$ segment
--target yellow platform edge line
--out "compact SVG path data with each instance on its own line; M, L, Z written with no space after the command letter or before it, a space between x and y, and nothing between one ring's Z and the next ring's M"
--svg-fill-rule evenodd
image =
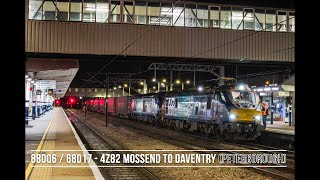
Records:
M38 153L41 149L43 145L43 143L50 127L53 121L56 111L56 109L53 110L55 110L53 115L47 128L41 140L35 153L38 154ZM30 175L32 169L34 165L35 164L30 161L30 163L29 163L27 168L25 172L25 179L27 180Z

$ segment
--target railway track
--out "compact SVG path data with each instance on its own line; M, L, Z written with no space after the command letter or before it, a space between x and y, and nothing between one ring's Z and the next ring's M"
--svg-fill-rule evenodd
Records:
M210 149L223 150L218 147L209 147L201 144L196 141L191 142L187 140L166 135L165 133L161 132L163 128L159 128L157 131L151 130L141 126L146 124L142 123L134 123L134 121L125 121L124 118L120 118L112 116L108 116L108 122L114 125L119 126L123 126L128 127L136 131L141 132L147 136L151 137L158 140L186 149L193 150L197 150L200 148ZM294 174L295 168L292 166L288 166L285 168L270 168L252 167L255 171L261 173L269 175L278 179L294 179ZM205 137L188 133L184 133L187 135L196 139L200 139L204 141L211 142L207 144L220 144L231 145L251 150L257 150L262 149L254 145L253 147L252 143L247 143L244 145L238 143L230 142L222 142L218 140L215 140ZM95 117L96 119L105 120L103 115L93 112L89 112L91 116ZM225 151L227 153L235 154L239 152L233 151ZM270 150L278 150L275 148L270 148ZM263 146L263 149L266 149L268 147ZM204 153L210 153L209 151L207 152L201 152ZM279 165L278 163L274 165Z
M106 179L115 180L125 179L134 180L142 179L143 180L159 180L159 178L150 171L144 167L114 167L116 168L108 167L99 167L100 170ZM66 114L79 126L79 125L88 130L86 133L89 131L97 138L101 140L107 148L109 150L118 150L122 149L120 146L111 140L103 136L96 130L87 123L81 120L66 110ZM101 152L93 151L92 151L95 155L97 157L101 157ZM117 153L122 154L125 152L117 151L112 151L112 153ZM105 164L100 163L102 162L97 161L98 165L105 166ZM125 164L119 163L121 164L117 164L117 166L128 166ZM85 139L83 135L81 133L81 135L86 142L85 144L90 144ZM75 127L79 134L79 127ZM102 149L105 150L107 149Z

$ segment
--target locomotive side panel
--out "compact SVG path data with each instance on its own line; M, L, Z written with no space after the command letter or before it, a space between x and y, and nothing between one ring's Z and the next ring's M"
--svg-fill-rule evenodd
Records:
M214 100L214 95L209 94L207 95L193 95L183 96L167 97L165 98L163 103L164 107L164 118L168 118L193 121L206 122L211 121L217 117L217 113L218 101Z
M135 115L152 116L157 116L159 112L159 105L158 105L156 97L143 97L139 98L136 98L132 99L132 103L131 105L132 107L131 114Z

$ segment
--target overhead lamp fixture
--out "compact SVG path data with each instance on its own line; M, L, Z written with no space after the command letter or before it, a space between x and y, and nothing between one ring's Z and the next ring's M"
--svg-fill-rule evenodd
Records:
M156 82L156 79L154 78L153 77L152 82Z
M190 84L190 81L188 80L185 82L188 84Z
M144 83L142 82L139 83L142 85L144 85Z
M280 90L279 89L279 87L272 87L271 90L276 91Z
M201 86L200 86L196 89L200 92L202 92L203 91L203 87Z
M26 80L29 76L30 75L25 75Z
M32 80L31 83L35 83L35 80Z
M180 82L180 80L176 80L176 83L179 84Z
M125 84L124 83L124 87L127 87L129 85Z
M165 83L166 81L166 79L164 79L161 81Z
M242 84L240 85L239 85L238 89L241 91L245 90L245 86Z
M27 81L31 81L33 79L29 77L28 79L27 77Z

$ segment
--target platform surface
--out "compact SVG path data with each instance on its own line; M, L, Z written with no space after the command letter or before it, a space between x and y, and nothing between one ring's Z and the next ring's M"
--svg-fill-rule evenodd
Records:
M290 135L295 135L295 126L289 126L289 123L286 123L282 121L273 121L273 124L270 123L270 121L267 121L267 126L265 131L275 133Z
M26 144L28 143L27 139L34 138L38 140L41 133L43 134L37 148L36 147L37 152L29 144L29 154L26 154L26 160L31 158L31 154L44 154L51 157L54 153L56 157L56 163L35 163L29 162L29 163L26 169L26 179L31 179L29 180L37 179L60 180L65 179L89 180L98 179L104 179L96 166L96 165L91 159L91 163L83 162L73 164L71 163L67 163L66 156L68 154L79 154L83 155L88 153L82 143L79 137L61 107L58 107L53 110L43 117L45 120L38 124L33 124L40 127L35 130L31 130L37 132L37 133L26 132L30 135L26 136ZM47 124L45 132L43 133L43 126L44 128L46 123ZM50 118L50 122L48 123L48 118ZM61 162L58 161L63 157ZM68 151L61 151L63 150L70 150ZM82 166L80 167L73 167L75 166ZM37 134L38 136L34 136Z
M55 109L54 109L45 113L39 117L34 119L33 121L30 117L28 120L28 125L26 125L25 132L25 154L26 152L25 161L25 167L26 169L30 161L30 155L32 151L32 150L36 150L39 145L46 130L47 129L51 119L52 119Z

